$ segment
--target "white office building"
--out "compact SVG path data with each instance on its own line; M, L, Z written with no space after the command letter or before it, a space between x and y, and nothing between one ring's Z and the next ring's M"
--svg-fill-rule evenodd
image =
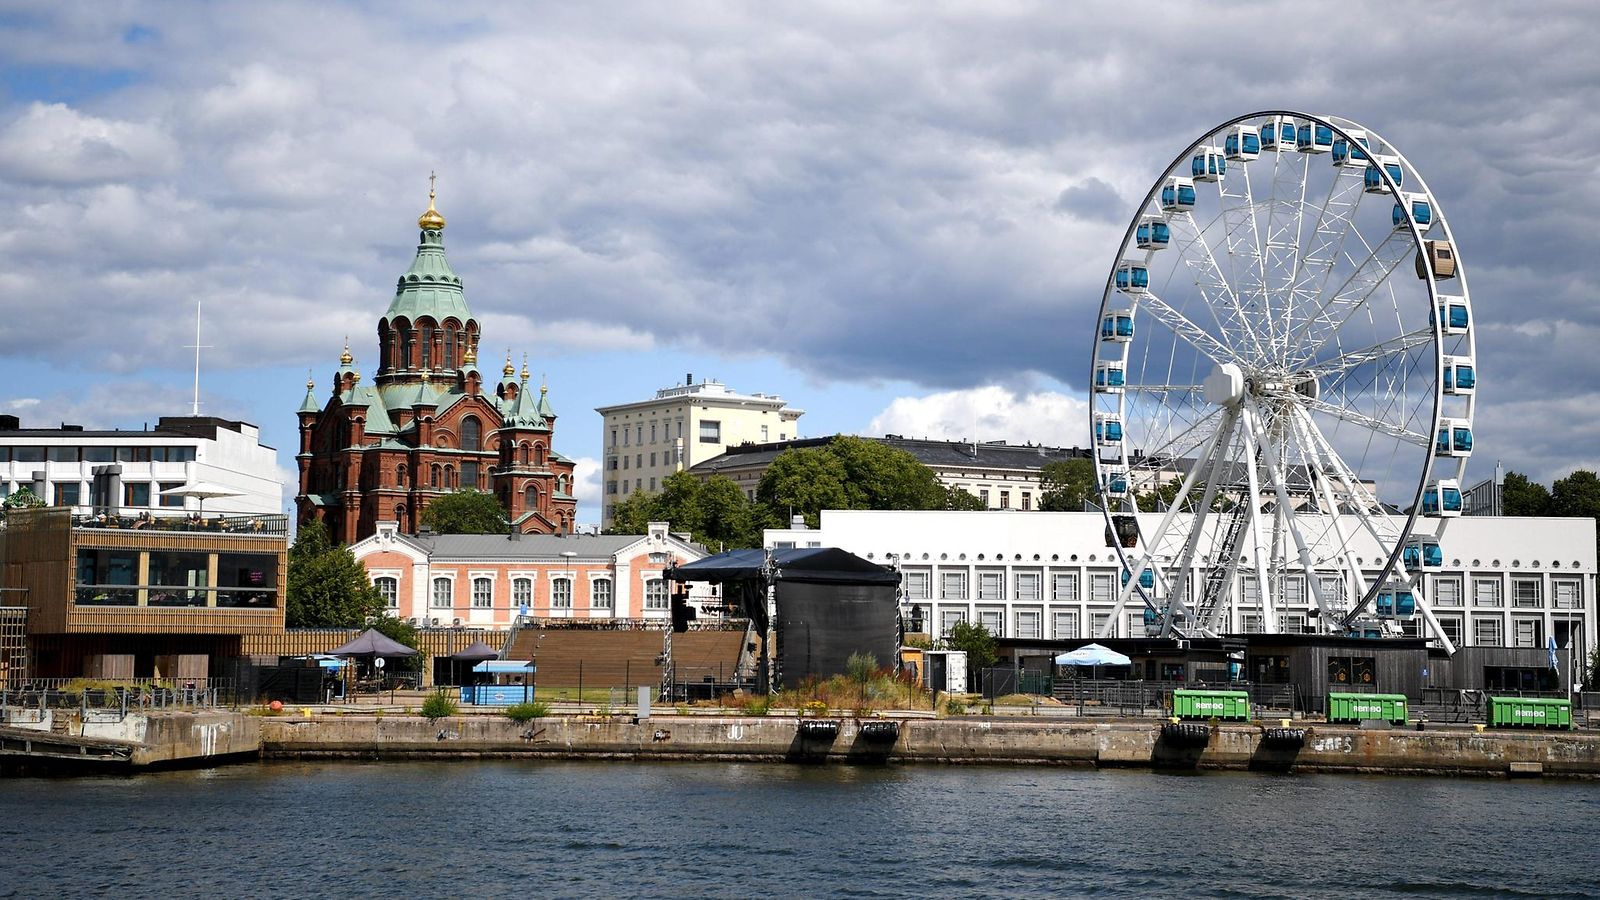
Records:
M1096 637L1113 616L1121 586L1116 550L1106 544L1106 522L1099 513L824 510L818 528L768 529L763 540L768 548L834 546L879 563L901 569L904 606L914 609L936 637L963 620L981 623L996 635L1015 638L1066 639ZM1443 566L1427 571L1424 590L1440 627L1455 646L1543 648L1552 636L1560 648L1571 646L1577 659L1587 659L1596 638L1596 527L1593 519L1464 517L1453 522L1442 545ZM1273 595L1276 609L1262 609L1252 574L1237 574L1223 632L1302 631L1315 605L1302 575L1290 575ZM1114 637L1144 636L1143 608L1128 607L1117 613ZM1385 559L1373 541L1356 549L1358 564L1380 570ZM1412 636L1432 636L1422 616L1394 623ZM1157 526L1160 514L1150 514L1140 526L1148 532ZM1339 578L1331 565L1323 578Z
M77 515L114 509L123 514L181 515L202 510L207 515L283 513L282 488L275 449L261 444L257 425L211 417L161 417L154 427L141 430L89 430L65 424L55 428L24 428L16 416L0 416L0 493L6 495L25 487L49 505L72 507ZM184 494L186 488L220 495L205 497Z
M804 411L789 407L781 397L761 393L741 394L714 380L695 382L690 374L683 384L657 390L652 399L597 408L603 419L603 483L602 523L609 528L615 504L636 491L656 493L667 476L723 454L729 447L789 440L798 436L798 421Z

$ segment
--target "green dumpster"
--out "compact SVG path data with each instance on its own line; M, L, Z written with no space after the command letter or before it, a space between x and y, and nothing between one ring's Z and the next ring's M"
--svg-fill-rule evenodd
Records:
M1488 720L1491 727L1520 727L1572 729L1571 701L1567 699L1549 698L1499 697L1490 696L1488 700L1489 704Z
M1329 692L1326 718L1329 723L1358 723L1364 720L1379 720L1403 726L1407 721L1407 699L1405 695L1393 694L1375 694L1340 692Z
M1173 715L1181 719L1214 719L1232 721L1248 721L1251 708L1248 692L1242 691L1205 690L1195 689L1176 689L1173 693L1172 703Z

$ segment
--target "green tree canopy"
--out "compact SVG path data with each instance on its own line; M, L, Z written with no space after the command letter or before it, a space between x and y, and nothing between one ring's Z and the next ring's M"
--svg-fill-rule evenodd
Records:
M413 649L419 649L418 634L417 628L405 620L386 614L381 614L373 621L370 627L393 640ZM392 660L388 664L400 671L421 671L423 656L419 655Z
M1600 518L1600 479L1593 471L1580 469L1561 479L1555 481L1550 492L1549 515L1560 516Z
M1041 489L1040 509L1048 511L1079 511L1085 508L1085 504L1097 496L1093 463L1087 459L1070 459L1047 463L1041 470Z
M605 530L607 534L630 535L645 534L653 515L654 497L637 490L613 507L611 526Z
M986 510L987 506L981 498L962 488L951 486L946 489L944 509L955 510L978 511Z
M813 528L819 527L821 509L849 509L851 493L845 487L846 469L840 458L824 446L792 449L779 454L767 468L757 489L757 500L779 521L787 524L792 513L802 515L807 525Z
M996 643L994 638L983 625L960 622L953 626L944 639L944 644L947 649L967 652L968 672L992 666L997 659Z
M697 540L712 548L722 546L728 549L759 547L761 542L760 528L756 526L759 519L751 502L737 484L725 476L717 475L709 479L701 485L699 500L701 519Z
M4 501L0 505L6 510L22 508L40 508L46 505L44 501L32 492L30 488L22 486L5 497Z
M1509 470L1505 476L1502 489L1502 504L1504 514L1508 516L1546 516L1550 514L1551 496L1550 492L1543 484L1531 480L1524 474Z
M300 525L295 542L289 552L286 592L286 624L290 627L361 627L369 617L379 614L384 608L383 598L371 584L365 569L348 547L332 543L324 523L313 520Z
M438 496L428 503L421 516L421 524L430 527L438 534L503 534L509 532L509 522L505 509L494 494L473 489L466 489Z

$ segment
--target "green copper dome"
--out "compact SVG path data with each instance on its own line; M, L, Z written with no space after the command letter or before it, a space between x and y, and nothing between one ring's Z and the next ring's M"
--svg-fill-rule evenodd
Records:
M430 317L440 324L452 316L464 324L471 316L467 306L461 280L452 270L446 258L442 241L443 219L439 216L436 228L424 228L413 262L405 274L400 277L395 295L384 316L385 322L404 317L413 322L422 317ZM421 221L426 225L436 224L425 215Z

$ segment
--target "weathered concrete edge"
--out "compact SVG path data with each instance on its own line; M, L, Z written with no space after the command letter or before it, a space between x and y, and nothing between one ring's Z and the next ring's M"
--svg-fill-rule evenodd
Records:
M863 735L860 725L874 720L838 719L838 736L829 742L803 738L796 717L666 717L635 723L624 717L555 717L521 725L501 718L477 716L430 721L416 717L347 717L261 720L261 747L265 758L354 758L377 759L514 758L658 760L729 760L862 763L916 763L1243 770L1377 774L1505 776L1513 771L1563 777L1600 777L1600 735L1564 732L1518 733L1436 729L1426 732L1309 726L1303 747L1286 749L1267 746L1261 726L1245 725L1213 727L1205 747L1171 747L1161 740L1158 722L1004 721L966 719L904 720L894 744L875 744Z

